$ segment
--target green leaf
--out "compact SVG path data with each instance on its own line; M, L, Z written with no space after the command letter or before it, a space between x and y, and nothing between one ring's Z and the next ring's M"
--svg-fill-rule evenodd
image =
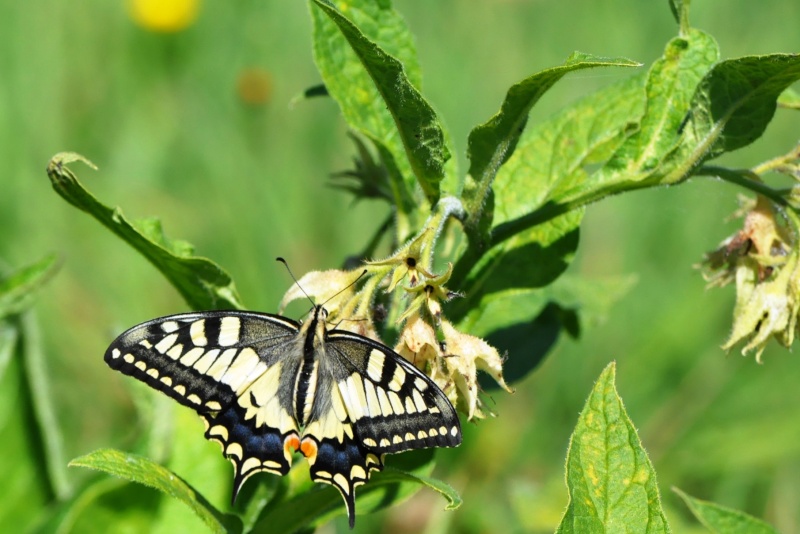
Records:
M373 473L370 481L357 489L356 508L358 515L375 511L397 504L414 494L423 486L429 487L446 498L448 502L446 509L456 509L462 502L457 493L447 484L429 477L434 465L434 449L425 449L391 457L391 465L382 472ZM312 483L306 473L298 473L299 469L292 469L288 475L289 487L266 507L252 531L294 532L298 530L317 527L337 516L346 516L345 506L338 491L330 486Z
M467 224L468 230L481 226L488 228L481 220L485 213L483 209L493 181L501 165L506 162L513 153L521 135L525 128L530 110L551 87L564 76L573 71L604 66L622 66L633 67L642 65L624 58L603 58L575 52L567 60L563 65L544 70L529 77L514 85L509 89L498 113L486 122L473 129L468 138L468 157L471 162L465 185L463 199L467 213ZM483 242L489 236L482 236Z
M419 83L412 39L404 23L388 3L371 0L348 2L343 13L326 0L312 0L319 9L312 9L315 60L330 94L338 103L349 125L371 139L378 147L385 164L394 179L396 200L404 212L410 208L413 174L429 202L433 205L439 198L439 185L445 175L444 164L450 157L443 129L436 114L415 86ZM383 47L394 41L394 56Z
M133 224L127 221L118 208L112 209L101 203L79 183L76 177L65 165L79 160L94 168L92 163L76 153L60 153L52 158L46 171L56 192L73 205L88 213L134 248L155 266L174 285L192 309L201 310L224 308L242 308L234 283L228 274L220 267L208 259L193 255L192 247L184 241L170 240L164 235L160 223L154 219L146 219Z
M647 455L615 389L615 366L613 362L602 372L589 397L570 440L567 461L567 484L570 498L568 506L557 533L612 532L639 532L644 533L671 532L662 510L654 470Z
M718 57L718 48L714 39L699 30L691 30L686 36L673 39L669 42L662 57L650 69L646 86L646 110L637 130L625 140L601 169L580 183L563 185L553 196L558 200L583 204L631 187L644 187L664 182L668 178L669 166L663 167L662 163L675 151L680 139L680 131L692 98L698 84Z
M684 135L679 150L674 154L669 183L686 177L691 169L722 154L750 144L761 136L774 115L778 98L789 86L800 78L800 54L772 54L761 56L751 56L720 62L706 75L696 90L683 131Z
M458 324L459 329L485 339L501 353L510 355L503 367L504 376L509 383L522 379L538 366L558 339L563 330L574 337L578 337L583 329L602 322L613 304L625 296L635 283L636 276L623 276L600 279L588 279L576 276L564 275L551 284L540 288L516 289L490 294L477 303ZM487 381L486 388L496 387Z
M10 362L16 348L19 335L18 330L16 325L2 319L0 319L0 378L1 380Z
M465 292L469 298L482 298L483 294L474 294L479 287L467 287L467 279L474 283L484 280L478 273L490 262L497 262L499 256L513 250L517 246L504 244L506 240L519 235L516 245L531 248L531 241L543 235L549 235L549 242L554 243L571 232L577 232L582 212L563 216L573 207L555 203L557 192L568 184L582 183L588 176L587 167L605 161L630 133L630 124L639 119L644 111L643 75L619 82L586 97L552 118L525 131L513 155L499 170L493 185L495 212L492 233L492 246L488 251L472 244L456 263L450 283L451 287ZM553 249L554 257L546 258L546 263L558 265L565 263L564 257L573 254L576 239L568 246ZM526 273L514 273L504 281L493 283L520 284L524 287L531 287ZM530 257L528 261L544 261L541 256ZM460 308L461 304L456 300L452 305Z
M569 265L578 246L579 227L585 210L580 209L571 212L518 234L494 247L478 261L463 284L456 287L465 292L465 297L454 301L449 309L452 319L457 320L490 294L511 289L543 287L553 282Z
M579 314L582 327L592 326L603 321L612 305L625 296L636 282L636 276L622 276L594 279L590 279L573 275L565 275L546 287L506 291L491 294L483 298L458 325L460 329L464 329L479 337L486 337L497 331L508 328L518 323L531 320L538 316L548 303L555 302L565 309L573 309Z
M496 224L492 231L492 244L497 244L537 225L616 192L653 185L665 179L666 172L660 166L676 149L680 127L696 85L717 56L717 48L713 39L693 29L687 37L672 39L662 56L649 70L643 94L639 79L635 78L590 96L552 121L524 136L512 158L501 168L495 181ZM590 174L588 165L603 162L604 166Z
M34 315L30 311L20 318L21 335L20 346L26 377L29 384L34 420L38 426L38 433L50 484L53 492L58 499L65 499L74 491L68 476L66 466L66 456L64 450L64 438L56 408L59 401L54 394L49 374L50 365L43 348L38 323Z
M109 449L101 449L73 460L68 465L88 468L97 470L156 489L184 503L215 533L241 532L241 525L236 517L223 514L217 510L201 495L182 479L167 469L140 456L124 453L120 451Z
M35 519L53 498L53 494L46 468L46 462L38 427L33 411L30 388L26 379L18 340L16 345L3 350L13 350L4 372L0 377L0 442L2 446L3 461L0 461L0 478L3 482L4 496L0 503L0 525L13 525L15 531L26 532L32 525ZM19 324L0 321L6 331L10 328L18 332Z
M31 265L22 268L6 276L0 277L0 318L21 312L31 304L34 294L54 275L60 265L56 255L51 254Z
M193 410L183 407L177 407L172 418L174 426L173 433L172 453L164 466L183 480L192 481L192 488L210 502L223 504L227 506L231 498L231 486L233 471L229 462L223 456L219 444L205 439L202 421ZM157 526L151 532L172 533L182 531L197 531L191 524L199 522L192 515L193 510L181 505L177 500L170 499L161 504L155 514L157 518ZM164 395L152 392L160 397ZM173 402L170 398L165 400Z
M130 484L125 480L114 478L102 478L94 481L85 486L68 500L57 503L51 506L47 515L42 516L31 532L35 534L67 534L77 532L84 534L102 534L115 531L140 532L149 532L153 525L153 512L158 506L161 495L143 486Z
M789 109L793 109L797 110L800 109L800 93L794 90L790 87L783 91L779 97L777 102L778 106Z
M678 494L701 524L705 526L710 531L716 534L778 534L777 530L767 523L743 512L722 506L712 502L700 500L690 496L677 488L672 488L674 492Z

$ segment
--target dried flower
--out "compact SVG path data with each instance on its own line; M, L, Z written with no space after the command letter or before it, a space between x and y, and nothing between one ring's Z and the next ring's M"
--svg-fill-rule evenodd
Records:
M504 390L512 392L502 377L502 359L497 351L482 339L458 331L452 324L445 320L440 321L445 342L440 343L432 326L423 320L420 314L413 314L408 320L395 350L430 376L445 393L452 403L464 411L469 419L482 418L491 413L482 401L477 380L477 371L481 370L490 374Z
M732 332L722 348L726 350L741 342L745 343L742 354L755 350L758 363L768 340L773 337L785 347L790 347L794 339L800 302L800 270L798 266L798 251L793 234L773 204L767 198L759 196L756 201L744 206L745 220L741 230L723 242L717 250L707 254L702 266L704 276L711 286L722 286L734 281L737 293ZM795 219L789 216L789 223L796 224Z

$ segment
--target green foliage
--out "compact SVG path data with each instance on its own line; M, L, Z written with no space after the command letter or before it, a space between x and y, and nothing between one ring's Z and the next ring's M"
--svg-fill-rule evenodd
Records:
M710 502L694 498L677 489L673 488L690 509L696 518L711 532L717 534L777 534L776 530L767 523L742 512L735 510Z
M172 472L144 458L114 450L101 449L84 456L72 460L69 465L77 467L84 467L97 470L151 487L179 500L188 506L199 516L212 532L216 533L241 531L241 527L224 525L238 525L235 517L225 517L200 495L188 484Z
M12 491L0 507L0 524L30 527L41 509L53 498L65 498L71 489L65 474L61 437L52 410L52 399L43 366L43 357L37 324L30 312L22 314L32 303L34 296L56 271L58 264L55 256L50 255L35 263L7 274L0 272L0 439L4 444L4 452L11 461L5 461L0 468L0 475ZM42 391L41 395L32 395L31 391Z
M189 305L196 309L241 308L236 290L230 276L218 266L209 260L193 256L193 247L186 242L170 240L164 235L159 220L151 218L132 224L125 219L119 209L112 209L102 204L78 182L75 176L65 165L79 160L95 169L93 164L82 156L72 153L62 153L54 156L48 165L47 172L55 191L73 205L91 215L133 247L153 264L178 290Z
M589 396L570 441L567 457L567 484L570 495L569 505L557 533L614 531L625 532L670 532L661 505L654 469L625 410L615 387L615 366L612 362L602 373Z
M529 497L542 510L524 530L553 531L566 502L540 488L520 487L560 462L562 441L595 366L615 356L622 376L640 374L628 404L636 420L648 418L641 440L616 391L613 363L600 375L572 434L565 467L569 502L557 532L616 531L667 532L681 524L668 499L662 503L654 476L702 492L733 470L734 480L716 488L736 495L741 506L764 514L765 503L742 497L764 486L764 465L797 464L797 412L781 393L792 387L794 372L777 373L775 386L743 374L729 380L733 361L712 374L696 353L721 342L706 332L714 320L704 308L676 329L676 313L659 313L673 294L669 287L636 313L637 328L625 324L603 349L578 343L579 358L539 367L565 332L577 341L632 289L635 276L586 277L579 272L581 231L598 238L597 229L586 228L587 206L620 193L685 183L694 176L715 175L791 207L796 199L742 174L703 165L761 139L778 106L797 110L797 93L786 89L800 77L800 55L771 54L722 60L716 39L689 25L688 0L661 5L662 19L670 8L680 27L648 70L628 76L620 69L607 70L616 81L541 119L543 98L598 67L637 67L635 61L576 53L560 64L517 79L491 117L465 133L466 149L462 153L423 89L420 62L410 27L387 0L309 1L314 59L323 83L306 92L305 97L330 95L354 137L359 155L354 184L342 188L359 198L388 199L394 216L364 217L365 226L347 234L372 236L363 256L406 252L416 242L421 271L430 271L444 295L460 297L443 304L442 314L461 331L484 338L505 356L505 378L518 384L519 412L503 393L495 392L500 417L467 430L463 449L447 455L424 451L391 457L387 468L358 491L359 513L390 509L427 487L444 496L448 511L463 506L431 531L519 530L525 518L504 508L508 492ZM303 461L284 478L260 475L247 483L235 507L228 504L231 471L215 444L204 442L197 418L135 385L119 398L118 434L77 441L79 429L103 426L91 399L116 395L115 386L95 379L85 361L99 362L100 345L78 364L80 381L53 380L66 364L51 370L47 349L71 362L75 339L109 335L130 302L118 299L99 306L83 293L66 302L44 335L54 339L45 348L29 306L56 269L55 255L0 279L0 437L5 458L0 476L12 490L0 509L0 525L45 532L128 530L166 532L202 527L214 532L309 531L343 514L343 504L335 489L311 484ZM193 141L204 147L202 157L167 136L133 136L135 151L106 174L99 190L127 175L131 161L165 153L164 189L176 175L175 194L200 207L185 229L197 240L213 225L207 246L235 249L244 234L270 252L227 262L263 284L263 257L275 257L283 233L294 243L309 243L311 261L325 254L342 260L352 249L326 238L335 224L301 182L284 178L273 161L236 171L247 149L221 132L193 125ZM231 275L213 261L197 256L189 242L167 238L157 218L129 221L82 186L67 165L85 157L61 152L47 166L51 182L58 195L91 216L149 260L192 309L243 308ZM202 86L200 75L179 82L181 59L198 41L152 40L134 37L164 61L160 75L130 69L134 91L169 80L177 87ZM714 532L774 532L769 525L751 516L678 493L700 522ZM368 303L390 307L382 335L392 334L407 302L402 288L386 297L375 280ZM227 176L235 173L267 176L235 202L225 203ZM675 271L668 240L658 234L636 253ZM331 171L319 138L291 157L312 163L316 174ZM625 230L608 242L633 240L646 208L625 222ZM147 199L171 226L182 219L164 207L175 198ZM81 453L70 465L98 470L138 484L66 470L67 458ZM205 206L218 203L231 213L205 227ZM104 241L89 264L115 263L117 256ZM706 246L683 235L704 233L678 227L680 249ZM113 128L109 118L82 127L100 137ZM256 133L260 126L253 114L240 114L241 128ZM150 314L155 291L140 291L141 313ZM138 168L130 172L146 190L160 187ZM450 52L450 79L458 77L460 54ZM61 416L71 410L87 412L82 425ZM324 113L313 107L315 131L325 130ZM210 87L222 77L212 68L201 68ZM697 345L684 345L693 327L704 332ZM132 131L159 114L155 115L122 122ZM220 89L196 108L224 100ZM773 483L793 489L791 473ZM275 132L289 138L293 132L285 121ZM688 201L673 218L689 220ZM259 152L264 143L260 133L249 139ZM692 418L706 409L711 413L702 425ZM463 176L456 165L459 156L469 163ZM322 100L299 101L305 111ZM61 235L61 226L51 222L48 232ZM776 415L765 422L756 407ZM308 226L294 226L291 211ZM389 277L382 266L369 275ZM787 175L797 163L785 157ZM701 400L684 401L687 390ZM215 46L226 39L205 36ZM740 431L749 437L732 445ZM440 472L431 477L438 456Z

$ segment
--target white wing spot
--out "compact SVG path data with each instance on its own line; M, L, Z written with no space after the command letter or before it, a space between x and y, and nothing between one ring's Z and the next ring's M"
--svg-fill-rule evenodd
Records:
M405 411L401 400L399 396L393 391L389 391L388 396L393 412L398 415L403 415Z
M375 389L374 385L368 380L363 381L363 387L365 391L366 395L368 412L370 416L378 416L382 414L380 405Z
M418 377L414 380L414 384L415 388L421 391L425 391L428 387L428 386L427 382L422 379Z
M233 442L228 445L225 450L225 454L229 456L234 456L241 460L243 456L243 448L239 443Z
M167 336L160 341L155 345L155 349L159 352L163 354L167 352L174 344L178 337L178 334L174 333Z
M183 348L183 344L176 344L166 352L167 355L176 360L180 358L182 354Z
M251 457L244 461L241 467L241 473L245 473L252 470L260 468L262 466L262 462L257 458Z
M165 377L161 377L160 381L166 385L166 386L171 387L172 383L172 378L168 376L163 376Z
M356 464L351 467L350 478L353 479L367 479L367 474L363 467Z
M378 398L383 415L389 415L393 413L393 406L390 402L388 397L386 393L382 388L378 387L377 390Z
M375 447L378 445L377 444L374 439L370 438L365 438L362 440L364 444L370 447Z
M383 370L385 355L380 351L376 349L373 349L368 358L367 371L368 376L375 382L380 382Z
M186 393L186 389L184 385L179 384L173 387L175 392L184 397Z
M166 333L171 333L176 331L179 327L179 326L178 322L174 321L167 321L161 324L161 329Z
M221 437L225 441L227 441L229 434L227 428L222 425L215 425L208 430L208 435L214 437L212 436L217 436Z
M136 361L136 363L134 364L136 368L140 369L142 371L146 371L147 368L145 363L142 361Z
M414 403L416 407L418 412L425 412L427 409L427 407L422 396L418 390L414 390L412 395L413 397Z
M229 385L234 391L238 391L239 387L244 383L250 373L256 366L260 360L257 353L251 347L246 347L241 350L236 358L219 380Z
M221 319L221 322L219 338L219 345L224 346L230 346L236 344L239 340L241 323L239 318L234 316L226 316Z
M195 394L192 394L188 395L187 400L195 404L199 404L202 402L201 401L200 397Z
M342 473L336 473L333 478L334 483L341 489L343 493L348 494L350 493L350 487L347 479Z
M148 375L154 378L158 378L159 374L158 370L154 368L149 368L151 369L147 370L147 375Z
M433 428L432 427L429 431L429 435L433 437L438 436L438 432L437 429Z
M198 346L206 346L208 342L205 335L205 321L203 318L192 323L190 327L190 336L194 344Z
M193 347L181 358L180 363L190 368L204 353L205 349L198 347Z
M397 365L393 374L392 379L389 384L389 388L395 391L400 391L406 379L406 373L404 369L399 365Z
M146 339L144 339L139 342L139 344L142 346L148 349L151 349L152 347L152 343Z
M454 426L455 427L452 427L450 432L453 437L456 437L458 434L458 428Z
M235 355L238 351L238 349L232 348L224 351L207 372L207 374L216 380L220 380L231 363Z
M394 435L392 439L393 444L399 444L403 442L403 440L401 436L397 435Z
M347 378L346 387L340 389L349 412L352 417L357 420L367 415L368 405L363 381L361 377L358 373L354 373Z
M425 439L429 436L427 434L424 430L420 430L417 435L418 439Z
M112 351L112 358L115 359L119 358L121 356L121 352L118 348L114 348Z
M384 438L382 438L379 443L381 447L387 447L391 444L388 439Z
M215 401L210 401L206 403L206 407L213 411L218 411L222 408L219 402Z
M272 460L267 460L263 462L263 464L266 468L274 470L280 470L281 468L281 464Z
M199 372L205 374L216 360L220 352L220 349L211 349L201 358L194 364L194 368Z

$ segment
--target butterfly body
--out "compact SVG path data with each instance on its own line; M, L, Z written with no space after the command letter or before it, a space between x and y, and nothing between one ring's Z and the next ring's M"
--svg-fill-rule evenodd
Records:
M355 516L355 488L368 481L371 471L383 469L383 455L419 448L457 446L462 441L459 420L451 403L431 379L389 348L373 340L343 330L327 330L325 309L317 305L305 324L278 315L238 311L214 311L182 314L158 318L136 326L121 334L107 349L104 360L113 368L142 381L197 411L207 425L205 436L221 444L225 456L234 464L233 499L249 476L264 471L284 476L290 469L294 451L302 453L309 462L311 479L335 486L343 496L352 528Z

